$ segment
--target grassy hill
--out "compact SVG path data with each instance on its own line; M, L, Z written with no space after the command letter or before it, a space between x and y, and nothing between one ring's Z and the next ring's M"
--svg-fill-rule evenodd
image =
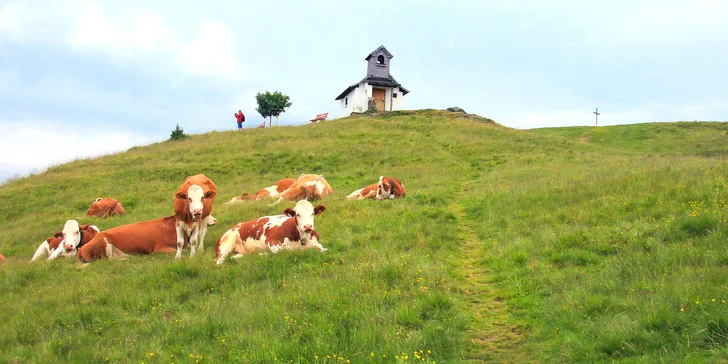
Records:
M354 362L591 362L718 361L728 356L728 203L728 123L680 123L516 131L479 118L432 110L347 118L307 126L208 133L185 140L135 148L121 154L59 165L40 175L11 181L0 188L0 250L8 260L0 273L0 362L19 362ZM214 212L219 224L209 230L204 254L177 262L170 256L145 256L94 263L82 272L72 260L28 263L38 244L72 218L104 228L171 215L174 191L186 176L203 172L219 186ZM229 198L302 173L324 173L336 196L321 201L328 209L315 222L327 252L304 251L249 257L214 266L213 241L235 223L268 214L277 214L293 202L268 207L267 201L224 207ZM394 201L344 201L346 194L373 182L382 174L401 178L408 190L407 198ZM128 212L126 216L104 220L82 216L95 197L119 197Z

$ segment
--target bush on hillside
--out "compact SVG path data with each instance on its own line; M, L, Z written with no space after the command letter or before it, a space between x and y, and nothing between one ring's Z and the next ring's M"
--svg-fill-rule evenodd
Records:
M188 137L184 132L182 128L177 124L175 129L171 132L170 140L180 140L184 139Z

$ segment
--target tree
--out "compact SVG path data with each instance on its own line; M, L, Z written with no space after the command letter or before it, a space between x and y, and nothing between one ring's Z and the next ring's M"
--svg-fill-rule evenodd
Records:
M291 107L290 97L281 93L282 92L276 91L273 94L268 91L264 94L258 93L256 95L256 99L258 106L256 110L261 116L269 118L269 126L272 126L272 117L274 116L278 117L287 108Z
M175 129L171 132L170 140L181 140L186 138L187 136L184 132L182 128L177 124Z

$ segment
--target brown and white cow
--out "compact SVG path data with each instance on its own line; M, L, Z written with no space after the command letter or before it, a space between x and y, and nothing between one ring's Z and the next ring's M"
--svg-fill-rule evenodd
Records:
M31 260L34 261L47 257L49 261L61 256L66 257L71 257L75 255L79 246L82 246L92 240L99 232L98 227L86 224L81 225L75 220L68 220L65 224L63 230L54 234L53 236L44 240L40 244Z
M388 199L401 198L406 196L406 190L403 184L399 180L390 177L380 176L378 183L370 185L364 188L355 191L346 197L350 200L371 199L378 199L376 200Z
M200 252L204 251L204 239L207 229L207 224L202 222L211 214L217 189L213 181L203 174L198 174L186 178L184 182L178 189L175 195L174 208L176 222L177 238L177 250L175 258L180 260L182 250L185 240L185 236L190 236L190 256L194 256L198 247Z
M92 240L78 249L77 259L83 263L89 263L99 259L132 254L173 253L177 252L177 233L176 220L174 216L124 225L102 231ZM218 221L211 215L202 222L207 225L214 225Z
M287 190L282 193L277 201L270 205L274 205L284 200L292 201L307 200L312 201L321 199L327 196L333 195L334 192L332 188L325 179L323 175L313 174L301 174L291 186Z
M89 208L86 213L87 216L94 216L102 218L113 216L123 215L125 211L120 201L116 199L110 198L97 198L92 204Z
M366 187L356 190L346 197L346 199L351 200L372 199L376 196L379 186L377 182Z
M263 188L259 190L254 194L250 195L246 192L239 196L234 197L230 201L225 203L225 205L244 202L245 201L257 201L269 198L275 198L287 190L296 180L292 178L287 178L280 180L273 185L268 187Z
M319 243L319 235L314 229L314 216L322 213L326 208L322 205L313 206L308 200L300 200L293 209L289 208L285 209L283 215L267 216L244 222L240 222L221 236L216 243L215 248L217 255L216 263L221 265L229 254L234 253L239 257L245 254L269 252L276 253L281 250L309 249L314 248L324 251L328 250Z

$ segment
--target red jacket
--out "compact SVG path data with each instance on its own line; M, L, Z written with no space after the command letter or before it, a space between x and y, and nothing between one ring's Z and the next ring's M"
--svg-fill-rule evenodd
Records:
M244 114L241 112L236 112L235 115L236 119L237 117L237 122L243 122L243 120Z

